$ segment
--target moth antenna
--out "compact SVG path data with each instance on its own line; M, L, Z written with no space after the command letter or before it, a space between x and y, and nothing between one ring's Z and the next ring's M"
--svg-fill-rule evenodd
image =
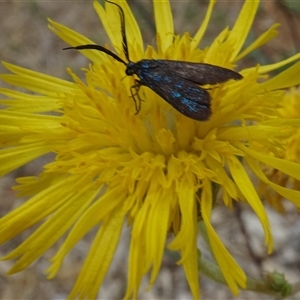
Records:
M119 5L116 3L106 0L104 1L107 2L116 6L119 8L119 11L121 23L121 27L122 41L123 49L125 56L130 63L129 53L129 51L128 47L126 34L125 29L125 17L124 12L120 5Z
M114 53L111 51L102 46L94 44L85 44L87 45L83 45L72 47L63 48L63 50L75 49L78 50L84 50L88 49L97 50L101 52L103 52L109 55L115 59L116 60L122 63L126 66L127 66L127 63L122 59Z

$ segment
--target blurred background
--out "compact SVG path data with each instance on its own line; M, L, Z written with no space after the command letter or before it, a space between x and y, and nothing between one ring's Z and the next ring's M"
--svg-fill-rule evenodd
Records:
M64 52L62 48L68 46L47 28L47 17L87 36L98 44L103 45L109 41L93 8L92 1L0 1L0 59L4 61L64 79L70 79L65 68L70 67L82 77L81 68L87 65L86 59L76 51ZM300 219L294 207L287 202L287 214L282 216L270 210L269 214L275 241L275 252L268 257L263 246L263 235L259 224L255 216L249 208L238 204L231 213L220 205L214 212L213 223L222 240L244 269L256 278L266 270L284 272L290 282L300 281ZM53 256L59 247L59 243L45 254L42 258L20 273L10 276L4 274L13 266L11 261L0 262L0 299L65 299L74 284L93 237L92 231L76 247L66 259L61 270L55 279L48 281L43 271L49 266L48 260ZM278 36L266 45L255 51L239 63L238 69L259 64L275 63L300 51L300 1L276 0L262 0L261 4L248 40L247 45L275 23L281 23ZM146 279L140 290L139 299L192 299L182 268L174 263L179 259L167 251L160 274L153 288L146 293ZM125 228L114 262L99 293L99 299L122 299L126 286L127 258L130 232ZM176 33L181 34L188 30L192 36L196 32L204 17L209 1L171 0ZM2 216L27 199L16 198L11 186L15 184L15 178L39 174L44 164L50 160L52 156L48 155L0 179L0 215ZM213 16L201 47L205 47L227 26L232 27L244 2L240 0L220 0L216 5ZM130 0L129 3L141 28L145 44L155 44L155 27L151 0ZM244 291L237 297L233 297L228 288L201 276L201 299L274 299L273 297ZM0 257L18 245L31 233L28 231L0 248ZM7 73L1 64L0 73ZM0 88L9 86L0 81ZM299 299L300 294L287 299Z

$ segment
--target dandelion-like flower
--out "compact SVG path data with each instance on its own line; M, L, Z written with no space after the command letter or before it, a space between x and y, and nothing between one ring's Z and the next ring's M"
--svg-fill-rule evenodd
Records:
M9 98L0 102L8 107L1 111L1 175L9 172L49 152L55 153L55 160L45 165L42 173L37 177L19 178L16 189L23 195L31 195L30 199L0 219L0 242L4 243L39 222L44 221L23 243L4 257L5 260L19 258L9 273L18 272L30 265L67 232L67 237L54 257L48 271L50 279L57 273L66 255L85 234L96 226L98 230L70 298L95 298L114 255L124 223L131 225L131 239L128 268L128 282L125 298L136 298L142 277L150 272L150 286L155 280L160 269L168 233L174 237L167 247L182 254L179 263L183 266L194 299L199 299L197 236L197 223L201 218L205 225L212 251L228 285L234 293L246 286L246 276L222 243L210 222L216 187L221 190L224 204L231 207L234 200L247 201L259 218L265 233L265 244L271 252L273 245L267 214L249 175L248 170L278 193L300 207L300 192L280 186L270 181L261 170L265 164L295 179L300 180L300 166L279 156L280 144L300 125L298 120L285 120L276 112L284 94L280 89L300 84L298 63L268 81L265 74L299 58L299 54L277 64L253 67L239 71L245 79L238 81L228 81L208 90L212 99L212 114L208 122L199 122L182 115L147 87L141 87L142 107L137 115L131 97L130 88L134 83L133 77L124 77L124 66L104 53L87 50L82 52L93 63L85 71L86 81L82 81L69 69L73 82L58 79L6 63L3 65L14 74L1 75L2 80L37 93L33 96L23 92L0 89ZM126 22L126 32L131 60L135 62L144 59L170 59L213 64L230 69L235 68L238 61L276 35L276 23L249 46L242 50L258 7L259 1L246 1L233 28L225 28L209 47L202 50L199 45L208 25L215 1L211 0L205 19L193 38L187 32L182 36L174 35L172 16L168 1L153 1L156 25L156 48L149 46L144 50L140 30L126 2L116 1L124 10ZM97 2L93 3L117 54L124 59L119 15L116 7L108 3L103 7ZM50 28L61 38L72 46L91 44L90 40L63 26L50 20Z
M281 117L292 122L293 120L300 119L300 92L299 88L292 88L285 93L282 101L278 110ZM278 156L288 161L293 162L299 164L300 162L300 128L299 126L286 138L288 139L282 141L283 146ZM300 191L300 181L273 167L265 166L264 171L268 179L283 187L290 187L295 190ZM285 198L280 194L276 193L266 182L261 181L259 185L259 192L262 198L266 200L271 206L280 212L286 211L282 202Z

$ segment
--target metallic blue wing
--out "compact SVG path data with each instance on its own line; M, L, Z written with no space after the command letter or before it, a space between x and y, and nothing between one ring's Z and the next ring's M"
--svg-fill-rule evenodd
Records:
M208 120L211 114L210 104L211 100L209 93L205 90L194 83L178 76L168 70L161 67L159 61L147 60L143 60L136 63L131 63L129 66L134 73L140 78L139 83L150 88L181 113L190 118L200 121Z
M156 60L159 64L160 68L167 70L177 76L198 84L200 85L209 84L214 84L221 83L227 81L231 79L235 80L239 80L243 78L243 76L236 72L232 70L218 66L210 64L202 63L197 63L181 61L167 60Z

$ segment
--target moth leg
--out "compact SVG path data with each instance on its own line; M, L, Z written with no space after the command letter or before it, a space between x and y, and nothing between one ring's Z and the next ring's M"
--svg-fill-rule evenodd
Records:
M134 114L138 114L141 109L141 102L145 101L144 100L140 98L139 93L140 87L143 85L141 81L139 80L135 80L135 84L130 88L131 96L133 99L135 105L136 113Z

